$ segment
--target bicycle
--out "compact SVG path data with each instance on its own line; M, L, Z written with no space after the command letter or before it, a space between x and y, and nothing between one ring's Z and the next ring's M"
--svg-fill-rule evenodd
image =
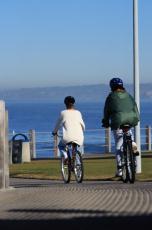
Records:
M126 183L128 182L133 183L135 182L136 166L136 161L135 157L138 155L138 151L136 155L133 151L132 144L132 140L131 135L129 131L131 127L130 125L124 125L120 127L123 131L123 149L121 158L122 164L120 167L122 170L122 177L121 177L123 182Z
M63 179L65 183L69 183L71 179L71 173L73 172L75 176L76 181L79 183L81 183L83 180L84 172L82 156L79 150L78 149L79 145L78 144L74 142L69 142L71 143L66 144L65 150L66 150L68 158L65 159L64 156L61 156L61 170Z

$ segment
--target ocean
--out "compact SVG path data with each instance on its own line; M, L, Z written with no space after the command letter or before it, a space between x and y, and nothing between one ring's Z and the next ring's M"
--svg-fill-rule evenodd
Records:
M8 110L9 122L9 128L10 140L13 134L20 133L28 133L29 130L33 129L36 131L37 149L38 157L47 157L53 155L52 147L53 141L51 134L57 119L59 115L61 110L65 109L64 104L62 103L51 103L47 101L34 102L8 101L6 104L6 109ZM102 120L104 102L103 101L96 103L76 103L76 109L80 110L82 114L86 126L85 137L85 152L90 153L102 153L104 148L104 130L101 126L101 118ZM142 100L140 106L140 119L141 133L143 133L141 137L143 143L145 138L144 133L145 126L149 125L152 126L152 100Z

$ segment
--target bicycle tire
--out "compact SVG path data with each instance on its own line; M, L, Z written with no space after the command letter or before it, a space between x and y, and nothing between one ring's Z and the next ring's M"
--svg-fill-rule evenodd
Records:
M61 172L64 183L69 183L71 178L71 177L70 162L68 157L66 165L65 163L65 159L63 155L61 158Z
M122 161L122 177L121 177L123 182L126 183L127 183L129 179L128 176L127 161L127 157L126 150L123 150L126 152L123 152Z
M134 183L135 181L135 161L133 152L132 147L132 142L128 142L127 145L127 152L128 166L128 179L130 183Z
M74 172L75 178L77 182L78 183L82 183L84 175L84 169L82 157L81 153L78 151L76 151L74 161Z

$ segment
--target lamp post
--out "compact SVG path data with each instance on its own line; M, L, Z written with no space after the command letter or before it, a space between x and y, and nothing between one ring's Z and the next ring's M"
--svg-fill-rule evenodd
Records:
M137 104L139 111L140 113L140 101L139 84L139 52L138 35L138 0L133 0L133 66L134 84L134 97ZM136 156L137 163L137 167L136 171L137 173L141 173L141 151L140 134L140 121L137 126L135 128L135 140L137 144L140 155L137 158Z

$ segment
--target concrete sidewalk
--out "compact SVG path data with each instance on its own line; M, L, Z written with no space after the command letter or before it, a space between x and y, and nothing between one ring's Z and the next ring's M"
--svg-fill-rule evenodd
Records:
M62 227L68 229L99 229L112 229L114 228L123 230L124 229L144 229L147 224L152 225L152 182L137 182L134 184L124 184L120 181L111 182L95 181L97 182L85 181L81 184L78 184L74 181L69 184L65 184L61 181L40 180L24 179L11 179L11 188L5 191L0 191L0 229L26 229L30 227L36 229L49 229Z

